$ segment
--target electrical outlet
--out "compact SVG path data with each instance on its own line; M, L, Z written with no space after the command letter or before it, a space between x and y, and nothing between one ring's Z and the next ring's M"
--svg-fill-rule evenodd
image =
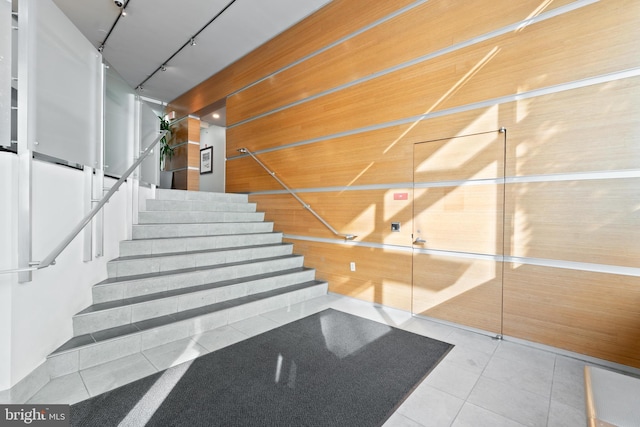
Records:
M351 262L350 265L350 271L354 272L355 270L356 272L356 264L355 262Z

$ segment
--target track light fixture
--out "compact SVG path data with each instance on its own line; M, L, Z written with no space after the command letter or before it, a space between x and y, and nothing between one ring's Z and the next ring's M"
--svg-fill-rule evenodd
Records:
M168 63L185 48L190 45L191 46L196 46L197 43L196 38L210 25L226 11L230 7L237 1L235 0L224 0L228 2L224 8L223 8L201 28L175 52L168 58L164 61L160 67L156 68L156 70L145 78L139 85L138 88L142 91L142 86L159 71L166 71L166 64ZM126 8L131 0L125 0L122 8ZM104 45L107 39L103 43Z

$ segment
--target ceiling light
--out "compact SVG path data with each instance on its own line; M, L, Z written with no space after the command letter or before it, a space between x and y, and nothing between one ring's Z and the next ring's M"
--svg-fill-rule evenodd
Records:
M161 67L161 71L163 71L163 72L167 70L166 65L163 64Z
M221 116L217 113L213 113L212 117L215 119L219 119L220 117Z
M195 38L192 37L190 41L190 45L192 46L196 46L196 42Z

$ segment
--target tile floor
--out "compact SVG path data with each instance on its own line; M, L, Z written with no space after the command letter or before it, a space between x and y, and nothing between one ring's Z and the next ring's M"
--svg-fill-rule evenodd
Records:
M166 368L170 367L327 308L332 308L454 344L454 348L387 421L384 427L473 426L509 427L524 426L585 426L583 371L585 362L558 354L507 341L502 341L454 327L414 317L406 312L377 306L350 298L331 294L290 307L274 311L111 362L58 378L49 383L31 399L29 403L74 403Z

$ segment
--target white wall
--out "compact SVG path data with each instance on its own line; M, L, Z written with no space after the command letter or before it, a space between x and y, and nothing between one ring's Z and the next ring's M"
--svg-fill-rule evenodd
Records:
M213 173L200 175L200 183L199 190L210 192L225 192L225 172L226 160L225 156L226 150L226 128L217 126L211 125L207 128L201 129L200 142L200 148L213 147Z
M33 272L33 281L19 284L16 274L0 277L0 343L0 390L11 387L45 361L47 355L72 337L72 316L91 304L91 286L107 278L106 262L118 256L119 241L127 238L133 206L131 201L132 185L130 179L112 198L104 209L105 237L105 256L86 263L82 261L82 233L78 236L58 258L56 264L48 268ZM82 171L43 162L33 161L33 205L32 210L33 260L42 260L83 217L84 176ZM3 256L8 253L17 254L17 238L4 239L17 217L15 197L11 197L17 178L17 162L14 155L0 152L0 207L0 231L2 235L0 246L0 269L17 268L16 256ZM152 189L140 188L141 196L147 198ZM114 180L106 179L105 186L113 184Z
M17 253L13 244L16 238L17 220L13 207L16 206L17 196L16 187L12 180L17 171L17 156L6 152L0 152L0 270L8 270L17 267ZM16 275L2 274L0 278L0 391L11 387L11 343L12 285Z

